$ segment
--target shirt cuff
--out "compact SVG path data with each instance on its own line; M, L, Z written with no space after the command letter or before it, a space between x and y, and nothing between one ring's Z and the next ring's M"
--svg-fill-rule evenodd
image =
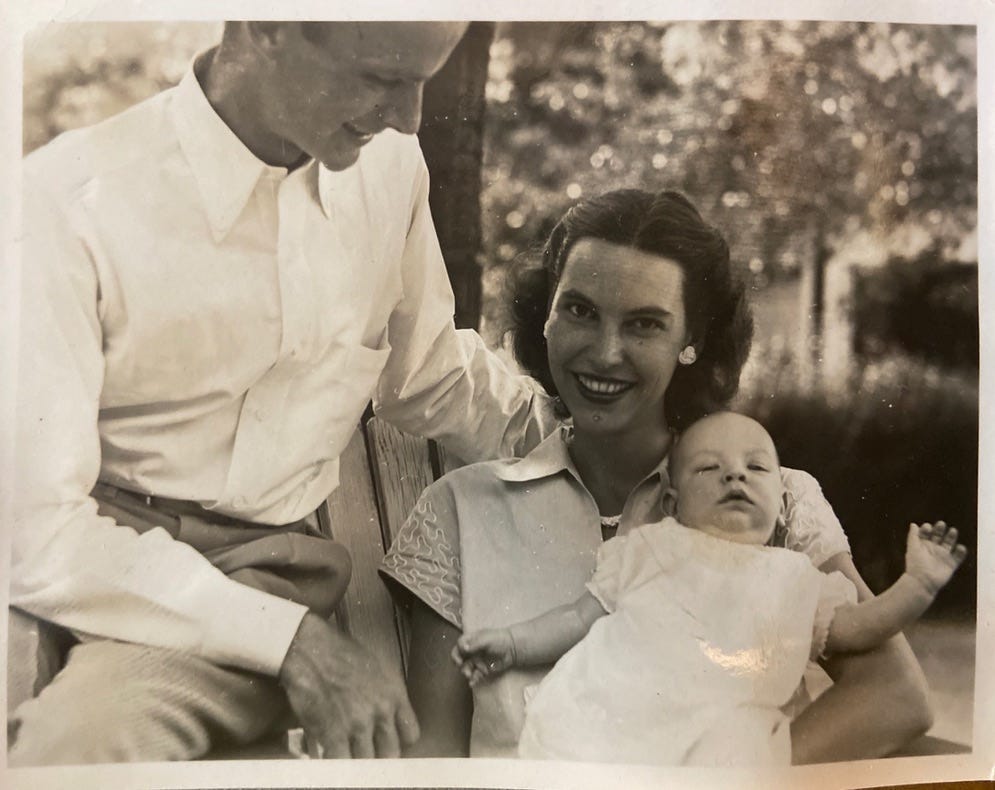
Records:
M216 663L235 666L275 677L279 674L284 658L304 616L308 611L307 607L236 582L232 581L224 587L223 597L215 599L212 614L209 618L204 647L204 657Z

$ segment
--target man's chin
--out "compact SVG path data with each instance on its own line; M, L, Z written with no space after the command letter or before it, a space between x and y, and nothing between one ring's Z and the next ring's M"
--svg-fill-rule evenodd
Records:
M332 151L326 151L320 156L314 156L327 170L335 172L343 171L353 166L358 161L363 147L347 146L341 146Z

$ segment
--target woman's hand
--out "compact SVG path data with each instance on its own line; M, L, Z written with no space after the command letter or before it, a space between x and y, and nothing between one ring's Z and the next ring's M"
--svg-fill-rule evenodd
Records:
M510 629L486 629L461 636L454 647L451 654L452 660L460 667L460 671L473 688L483 679L502 673L513 666L515 662L515 644Z
M967 556L967 550L964 545L957 543L957 530L953 528L947 529L945 522L939 521L934 525L927 523L920 526L911 523L908 536L905 563L906 573L919 581L931 596L935 596L948 581Z

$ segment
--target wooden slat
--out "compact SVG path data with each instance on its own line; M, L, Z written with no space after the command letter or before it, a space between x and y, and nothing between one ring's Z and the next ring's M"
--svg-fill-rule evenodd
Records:
M389 547L422 492L435 478L428 441L404 433L374 417L366 423L370 461L381 518L384 544ZM408 660L409 632L407 619L403 611L397 609L396 619L403 665L407 670Z
M363 433L357 430L340 459L340 485L319 511L320 525L349 550L354 568L345 598L336 611L336 617L341 627L369 649L380 661L385 671L404 676L404 666L392 600L377 571L384 554L384 543Z
M437 476L440 477L453 470L465 466L464 462L451 453L447 451L440 445L432 443L432 446L436 455L436 464Z
M389 545L404 522L422 492L435 478L427 441L404 433L377 418L373 418L366 425L371 463L384 533L385 544Z

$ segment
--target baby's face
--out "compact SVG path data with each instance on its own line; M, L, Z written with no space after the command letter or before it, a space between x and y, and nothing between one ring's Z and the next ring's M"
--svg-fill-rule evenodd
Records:
M680 439L674 450L671 484L677 493L676 517L682 524L730 541L762 545L770 539L782 506L782 483L778 458L772 440L764 428L753 420L742 415L726 412L708 416L691 426Z

